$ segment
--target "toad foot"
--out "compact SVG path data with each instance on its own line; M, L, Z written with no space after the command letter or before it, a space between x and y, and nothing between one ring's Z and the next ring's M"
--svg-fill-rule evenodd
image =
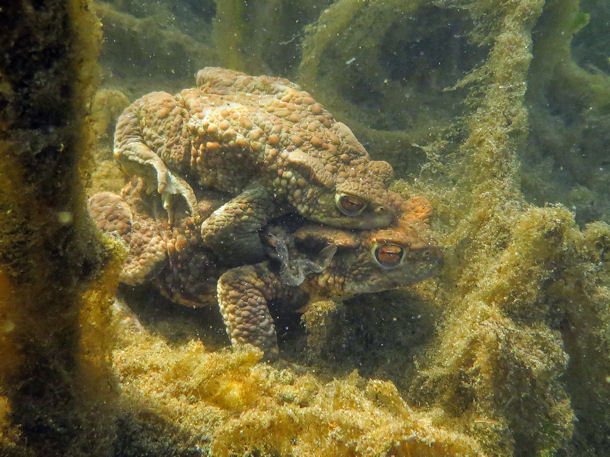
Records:
M196 197L194 192L190 185L182 178L172 173L167 167L162 159L143 143L135 142L119 150L115 150L114 155L119 162L128 166L132 166L136 164L140 165L146 168L152 168L156 175L157 192L160 194L163 206L167 212L169 221L173 223L175 212L172 200L174 195L179 195L183 197L189 210L190 214L194 214L194 209L197 203Z

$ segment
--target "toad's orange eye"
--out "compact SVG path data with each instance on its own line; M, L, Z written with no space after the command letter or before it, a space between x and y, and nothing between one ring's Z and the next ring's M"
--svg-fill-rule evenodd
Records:
M393 244L385 244L377 246L374 250L374 256L379 265L385 268L392 268L398 266L401 262L403 258L404 254L404 250L401 246Z
M361 199L357 197L350 195L342 194L344 195L337 195L336 201L337 205L341 212L347 216L356 216L362 213L366 205L366 203Z

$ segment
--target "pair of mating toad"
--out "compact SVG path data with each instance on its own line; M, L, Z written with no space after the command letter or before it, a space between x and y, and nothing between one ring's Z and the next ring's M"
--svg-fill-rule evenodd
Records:
M115 135L115 157L127 172L135 176L119 196L108 193L95 194L89 201L90 212L102 230L119 234L130 247L120 280L129 284L152 282L174 301L197 307L217 300L232 344L253 344L263 350L267 358L277 357L277 338L268 306L272 300L297 307L314 298L336 298L406 286L432 275L440 263L440 252L430 238L428 221L430 206L422 196L406 200L387 189L394 173L388 162L373 161L346 125L338 122L312 97L287 80L264 76L254 77L225 69L207 68L197 73L197 88L187 89L174 96L160 91L146 95L129 106L119 118ZM306 219L326 225L300 221L295 228L281 216L296 212ZM203 189L225 192L212 194Z

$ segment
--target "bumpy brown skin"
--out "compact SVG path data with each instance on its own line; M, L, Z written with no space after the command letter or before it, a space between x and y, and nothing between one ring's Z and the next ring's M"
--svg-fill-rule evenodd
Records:
M278 262L266 261L257 264L232 267L234 261L217 255L203 245L197 227L221 202L220 198L201 196L192 216L183 216L170 225L162 210L155 214L154 201L144 195L142 181L136 178L123 192L122 197L106 192L93 196L89 203L90 214L102 230L116 233L124 239L130 248L129 256L123 268L122 281L133 285L149 282L159 288L163 294L180 304L196 307L218 302L232 345L250 344L262 349L267 359L275 359L278 355L276 332L268 306L273 301L296 310L313 298L343 298L353 294L374 292L406 286L433 275L440 265L441 257L439 249L429 237L428 219L430 208L426 200L418 196L405 202L402 217L389 229L353 232L316 225L303 225L286 240L290 249L290 257L281 261L297 264L305 260L316 259L320 251L331 243L338 248L329 264L324 260L325 268L319 272L311 272L300 285L288 285L280 276ZM376 254L391 265L381 265L376 258Z
M222 68L205 68L197 74L197 88L186 89L174 96L161 91L143 96L127 108L119 118L115 135L115 156L125 169L147 177L150 184L156 184L165 206L171 213L172 195L182 195L192 208L197 200L192 189L196 185L229 192L240 207L245 199L249 210L245 217L236 217L222 208L205 221L201 227L203 243L216 250L230 233L248 233L240 247L242 252L249 251L254 259L262 253L256 237L257 230L265 224L269 216L294 208L305 218L336 227L365 229L388 226L398 215L402 199L387 188L394 172L387 162L372 160L347 126L339 122L307 93L285 79L262 76L255 77ZM366 204L363 210L347 215L338 208L337 199L345 195L356 197Z

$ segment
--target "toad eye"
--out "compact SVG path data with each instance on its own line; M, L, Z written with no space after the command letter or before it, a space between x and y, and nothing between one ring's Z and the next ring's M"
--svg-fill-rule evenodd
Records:
M337 206L342 213L347 216L353 217L361 214L366 207L366 203L360 198L352 195L344 194L337 194L335 199Z
M393 268L401 264L405 253L404 247L398 245L392 244L383 244L374 247L373 254L376 261L381 267L386 268Z

